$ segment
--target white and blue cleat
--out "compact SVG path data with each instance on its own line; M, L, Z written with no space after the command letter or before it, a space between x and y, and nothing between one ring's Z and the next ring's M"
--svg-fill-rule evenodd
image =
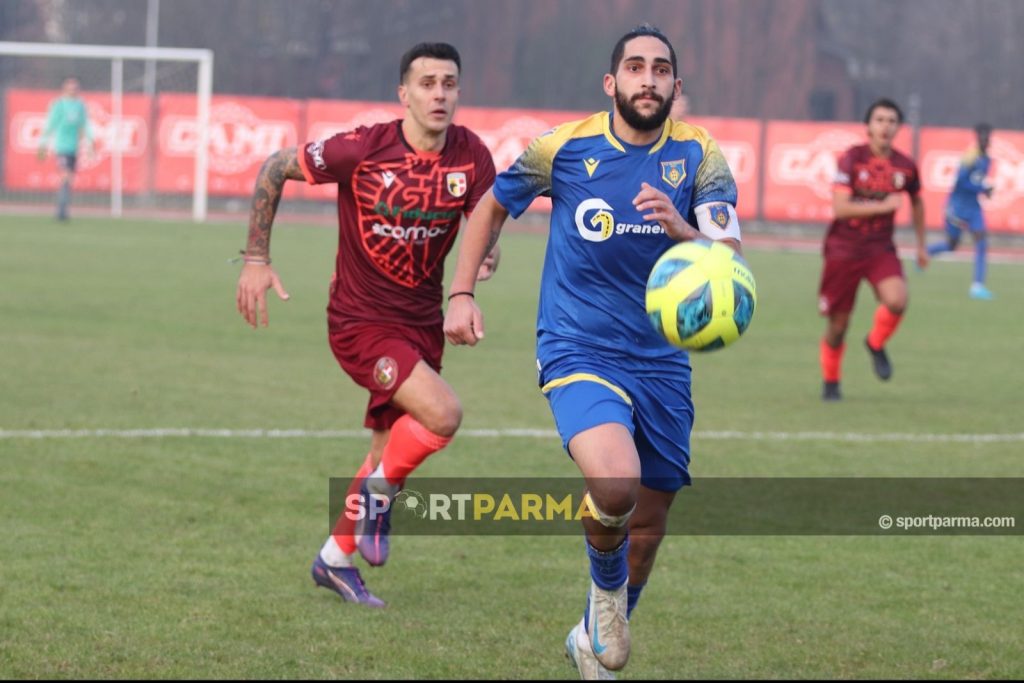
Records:
M591 648L590 640L585 630L585 623L581 620L569 633L565 641L566 656L579 673L581 680L615 680L615 676L598 661Z
M598 662L610 671L622 670L629 658L631 641L627 612L628 599L626 582L616 590L602 590L592 580L589 598L589 621L587 625L588 638L591 649Z
M977 300L994 300L994 295L984 284L977 282L971 284L969 292L970 298Z

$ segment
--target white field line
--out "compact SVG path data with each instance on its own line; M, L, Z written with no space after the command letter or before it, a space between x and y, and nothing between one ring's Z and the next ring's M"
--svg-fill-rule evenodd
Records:
M368 438L369 432L365 430L250 429L176 428L154 428L150 429L71 429L49 430L14 430L0 429L0 439L77 439L100 438L139 439L156 438L238 438L261 439L331 439ZM731 431L694 431L693 438L698 440L859 442L958 443L1003 443L1024 441L1024 433L868 433L813 431L795 432ZM497 429L467 429L459 431L458 436L464 438L557 438L557 433L550 429L518 428Z

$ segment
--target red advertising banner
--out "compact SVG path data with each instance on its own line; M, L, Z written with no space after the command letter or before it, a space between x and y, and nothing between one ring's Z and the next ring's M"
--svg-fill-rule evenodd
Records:
M849 147L866 143L865 125L853 123L772 121L767 124L765 143L765 158L766 162L764 192L763 218L767 220L790 221L829 222L832 218L832 192L837 160ZM907 125L900 129L894 143L895 148L909 155L912 150L912 131ZM910 219L909 199L896 215L897 226L908 224Z
M269 155L282 148L296 146L299 142L302 102L287 99L232 96L214 96L211 105L211 123L209 133L209 170L208 191L211 196L251 196L259 168ZM163 192L191 193L193 185L194 157L198 142L198 129L195 96L186 94L166 94L159 97L158 164L156 178L156 189ZM298 197L297 183L287 183L284 198Z
M762 126L761 121L750 119L735 119L704 117L687 118L687 122L706 128L720 148L728 163L738 189L738 200L737 213L740 218L755 218L758 214L758 189L761 165L760 153Z
M864 126L858 123L804 122L697 117L688 120L707 129L718 143L731 168L739 190L738 214L743 218L824 223L831 220L832 184L838 157L849 147L866 142ZM257 172L267 156L279 149L329 137L335 133L402 117L405 112L398 102L296 100L221 95L212 99L209 139L209 193L214 196L251 197ZM155 149L151 150L149 99L139 94L124 95L120 133L112 120L110 93L83 92L94 132L96 155L80 154L76 190L107 191L111 185L111 151L120 147L123 160L123 189L126 195L145 191L150 182L158 192L191 194L198 132L195 94L160 94ZM5 94L3 187L8 190L54 190L60 179L52 157L42 162L36 157L49 103L59 95L58 91L13 89ZM508 168L534 138L561 123L586 117L589 112L463 107L454 120L476 132L491 151L498 172ZM993 197L981 199L989 229L1024 233L1024 131L995 131L991 142ZM941 227L947 196L954 183L960 159L974 139L972 130L959 128L922 128L918 158L928 226ZM295 181L286 185L285 198L334 201L336 190L332 185L312 187ZM912 152L912 129L902 128L894 145L906 154ZM897 225L910 224L908 201L897 214ZM549 201L540 198L531 209L550 210ZM758 207L758 190L763 185L762 206Z
M145 183L145 163L149 136L147 122L149 109L148 98L142 95L124 95L122 99L122 117L119 131L113 119L111 93L82 92L81 97L86 105L94 136L95 154L87 154L84 140L79 149L75 187L77 191L103 191L111 188L111 152L119 148L122 155L122 186L125 193L139 192ZM50 103L61 94L57 91L27 90L7 90L5 106L5 126L7 143L4 152L4 187L14 190L49 190L59 186L59 174L52 154L42 161L36 158Z
M987 227L994 230L1024 232L1024 133L998 130L993 133L989 147L989 155L993 160L987 179L995 186L991 198L980 197ZM947 198L955 183L961 159L970 146L977 144L973 130L956 128L924 128L920 134L921 166L927 224L937 227L943 226Z

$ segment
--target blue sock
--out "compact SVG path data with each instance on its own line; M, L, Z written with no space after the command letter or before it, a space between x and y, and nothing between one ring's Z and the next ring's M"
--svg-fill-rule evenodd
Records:
M592 547L587 540L586 545L591 567L591 577L597 586L605 590L614 590L620 588L628 579L628 566L627 559L629 542L628 534L616 549L605 552L600 551ZM589 603L589 590L584 615L584 624L589 624Z
M987 257L987 240L983 237L979 237L975 244L974 280L975 282L984 284L986 277Z
M639 600L640 595L646 584L646 581L638 585L627 584L627 618L630 617Z
M937 242L939 243L934 243L928 246L927 250L929 255L933 256L937 254L949 251L953 251L948 242Z
M628 578L628 566L627 559L629 540L627 535L616 549L604 552L597 550L587 542L587 550L590 561L590 573L595 584L600 588L606 590L615 590L622 586Z

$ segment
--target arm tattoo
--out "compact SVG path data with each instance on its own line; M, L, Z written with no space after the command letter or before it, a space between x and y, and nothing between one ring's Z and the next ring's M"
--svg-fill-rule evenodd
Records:
M270 232L280 200L285 181L289 179L300 180L304 177L298 162L297 152L295 148L287 148L274 153L265 161L257 176L250 214L248 240L246 250L246 255L260 257L269 257Z
M499 239L502 227L500 223L491 227L486 249L484 253L485 258L493 251Z

